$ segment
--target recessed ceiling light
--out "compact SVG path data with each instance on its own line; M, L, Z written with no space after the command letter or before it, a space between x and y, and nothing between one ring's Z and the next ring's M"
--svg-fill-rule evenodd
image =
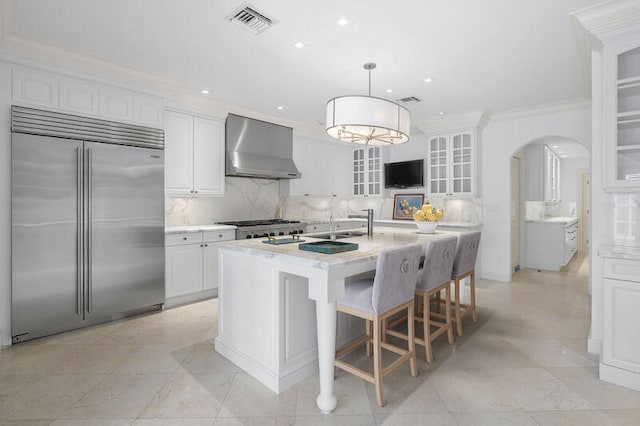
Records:
M446 112L443 111L439 112L439 115L445 115L445 113Z
M301 41L297 41L299 42L296 42L293 46L299 49L303 48L304 47L305 47L304 43L301 42Z
M337 21L337 24L344 27L345 26L349 24L350 22L346 17L342 17L341 19Z
M562 155L561 158L567 158L567 155Z
M387 94L388 93L393 93L394 90L391 88L385 90Z
M559 148L559 145L552 145L552 148Z
M210 93L211 92L207 89L202 89L201 92L202 94L206 94L205 95Z
M281 110L285 109L284 108L283 106L277 106L276 109Z
M560 150L556 151L560 154L561 154L564 152Z
M433 81L433 79L429 77L425 78L424 81L425 83L429 83Z

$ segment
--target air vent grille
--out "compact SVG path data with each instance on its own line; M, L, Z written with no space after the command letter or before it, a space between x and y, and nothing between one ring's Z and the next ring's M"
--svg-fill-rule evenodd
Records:
M257 10L256 8L246 3L244 3L232 13L228 15L226 19L244 28L254 34L259 34L277 23L278 21Z
M406 103L415 102L420 102L422 101L418 98L414 96L409 96L411 97L407 97L399 99L398 98L398 102Z

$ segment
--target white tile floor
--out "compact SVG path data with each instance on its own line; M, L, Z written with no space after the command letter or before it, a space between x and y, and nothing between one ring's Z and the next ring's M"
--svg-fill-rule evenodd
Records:
M515 275L512 284L478 280L479 323L473 325L467 317L465 334L450 347L443 337L435 343L435 363L426 365L422 348L418 348L419 377L410 378L407 365L384 379L386 407L377 407L373 386L339 370L336 382L338 406L332 415L321 416L315 404L319 381L314 377L277 396L213 351L213 341L217 328L217 300L212 300L20 344L0 351L0 425L183 425L187 426L276 425L576 425L640 425L640 393L597 380L597 358L585 353L591 301L587 293L587 265L583 258L577 258L560 274L523 270ZM367 366L370 361L360 352L351 357Z

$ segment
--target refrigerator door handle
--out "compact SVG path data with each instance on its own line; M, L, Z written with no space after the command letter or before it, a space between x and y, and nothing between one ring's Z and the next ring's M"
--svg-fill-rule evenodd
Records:
M92 310L92 152L90 147L87 150L87 222L87 281L88 305L87 310L90 314Z
M82 303L83 295L82 286L83 268L83 253L84 249L83 244L83 210L82 206L83 182L83 155L82 148L78 147L77 150L77 168L76 172L77 176L77 239L77 254L76 259L77 265L76 284L77 300L76 313L78 316L82 315Z

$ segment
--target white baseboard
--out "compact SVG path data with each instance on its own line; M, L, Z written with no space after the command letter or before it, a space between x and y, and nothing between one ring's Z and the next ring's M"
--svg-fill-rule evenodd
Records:
M494 273L483 271L482 275L477 276L480 279L484 279L503 282L510 282L511 280L511 275L510 273L506 274Z
M638 373L600 363L599 366L599 378L604 381L612 383L638 391L640 391L640 374Z
M169 297L165 299L165 308L168 308L203 300L214 297L217 297L218 293L218 288L214 289L206 290L203 291L179 296Z
M601 355L602 342L593 338L589 337L587 343L588 344L587 349L588 353L596 355Z
M309 377L318 374L318 363L317 358L311 362L301 366L285 375L279 377L277 373L268 369L264 366L256 363L255 360L242 353L235 350L230 346L226 344L222 338L219 337L215 339L215 350L230 361L239 367L272 391L276 393L280 393Z

